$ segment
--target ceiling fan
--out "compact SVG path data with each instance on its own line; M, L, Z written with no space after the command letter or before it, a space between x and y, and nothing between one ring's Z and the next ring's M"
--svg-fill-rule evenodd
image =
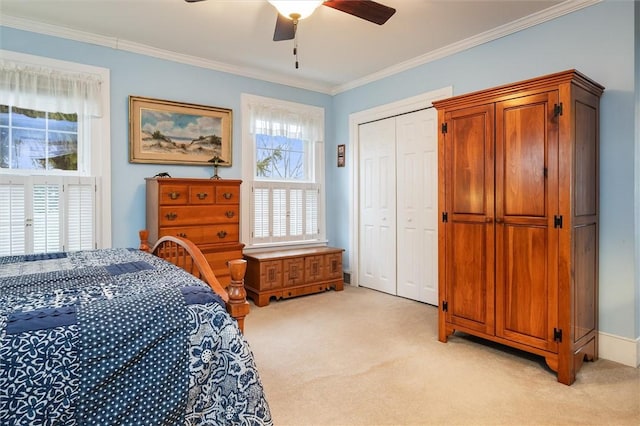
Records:
M318 1L304 0L300 1L286 0L274 1L268 0L278 11L273 41L290 40L295 38L297 25L299 20L309 16L320 5L326 6L346 13L376 24L381 25L385 23L396 11L395 9L376 2L371 0L334 0ZM203 0L184 0L187 2L198 2Z

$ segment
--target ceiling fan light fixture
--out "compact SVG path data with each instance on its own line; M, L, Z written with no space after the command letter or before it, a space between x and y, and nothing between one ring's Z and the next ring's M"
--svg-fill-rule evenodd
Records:
M268 0L277 10L284 17L294 20L303 19L311 15L315 10L319 6L324 2L321 0Z

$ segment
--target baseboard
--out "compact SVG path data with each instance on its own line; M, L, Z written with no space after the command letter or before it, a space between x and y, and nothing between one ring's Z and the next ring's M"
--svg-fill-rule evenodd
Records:
M598 356L601 358L616 362L633 367L640 367L640 338L632 339L609 334L603 332L599 332Z

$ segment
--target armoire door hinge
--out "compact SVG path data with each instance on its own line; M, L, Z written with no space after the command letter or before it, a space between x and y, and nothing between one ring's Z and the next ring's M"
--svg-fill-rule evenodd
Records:
M447 301L443 301L442 304L442 308L443 312L448 312L448 303Z
M559 104L554 104L554 115L555 117L560 116L563 114L563 104L561 103Z
M443 122L441 126L441 132L444 134L446 134L448 130L448 126L446 122Z
M562 228L563 226L563 216L554 215L554 228Z
M554 341L558 342L562 342L562 330L560 329L554 328L554 333L553 335Z
M442 222L446 223L447 221L448 223L448 214L447 212L443 212L442 215Z

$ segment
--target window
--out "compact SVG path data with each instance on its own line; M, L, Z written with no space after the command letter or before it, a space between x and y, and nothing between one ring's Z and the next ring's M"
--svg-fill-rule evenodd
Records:
M109 164L101 161L101 157L108 159L108 115L103 112L108 109L108 70L11 52L1 51L2 55L0 62L0 236L0 255L97 248L110 245L110 223L101 206L109 207L108 185L100 184L109 180Z
M53 170L78 171L78 113L68 114L35 110L0 104L0 168L7 170Z
M245 139L251 143L244 143L243 162L243 188L250 188L250 197L243 197L244 217L248 217L247 225L243 227L243 239L248 248L269 245L318 243L324 240L323 206L323 142L324 112L321 108L243 94L243 126Z

